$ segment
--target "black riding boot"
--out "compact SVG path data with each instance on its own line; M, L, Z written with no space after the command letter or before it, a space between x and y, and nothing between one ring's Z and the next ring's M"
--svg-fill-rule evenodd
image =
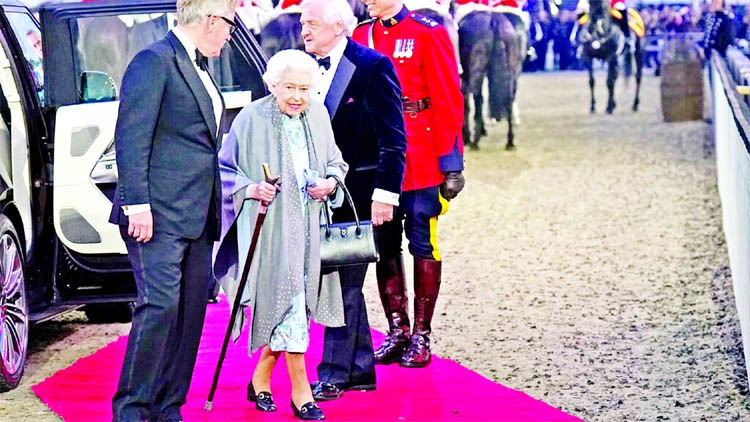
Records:
M410 338L410 325L408 315L408 300L402 255L396 257L383 259L376 264L376 272L380 297L389 325L389 331L388 335L382 344L374 353L375 363L380 364L390 364L400 361L404 351L409 344Z
M400 365L406 367L423 367L429 364L431 360L430 340L431 328L431 323L440 286L442 262L429 259L414 258L414 285L415 291L414 306L415 310L414 321L414 328L410 343L401 359Z

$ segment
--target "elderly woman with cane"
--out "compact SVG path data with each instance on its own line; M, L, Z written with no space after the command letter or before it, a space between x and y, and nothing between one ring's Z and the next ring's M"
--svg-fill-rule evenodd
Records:
M320 264L320 226L324 212L329 212L325 201L330 196L335 207L344 200L334 178L343 179L348 167L335 143L328 115L324 105L308 100L318 69L317 62L305 53L297 50L283 50L270 58L263 78L272 94L251 103L237 115L219 153L222 187L224 227L215 260L215 275L233 302L238 289L238 272L244 265L243 251L247 250L261 203L269 203L247 279L247 287L242 293L242 305L251 308L249 352L262 351L247 390L247 398L262 412L276 411L270 385L271 373L283 351L292 387L291 407L295 416L304 420L325 419L324 414L314 402L305 367L304 354L309 344L309 317L326 326L342 326L344 321L341 291L335 273L321 277ZM267 183L261 167L264 162L281 177L276 184ZM235 342L244 324L245 313L239 311L233 330Z

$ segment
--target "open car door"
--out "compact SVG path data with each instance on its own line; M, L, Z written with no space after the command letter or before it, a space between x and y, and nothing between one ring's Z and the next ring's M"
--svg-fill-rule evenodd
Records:
M117 118L119 89L125 69L134 55L149 44L165 36L176 24L175 0L161 1L126 0L76 3L60 3L43 6L39 11L43 31L44 57L44 100L46 109L52 113L54 137L53 219L56 232L67 250L77 254L126 254L125 246L115 225L108 223L117 177L114 144L114 130ZM223 95L227 109L226 127L240 109L254 99L267 94L261 76L265 69L265 60L257 44L243 24L238 18L239 27L223 50L221 56L210 61L209 70Z

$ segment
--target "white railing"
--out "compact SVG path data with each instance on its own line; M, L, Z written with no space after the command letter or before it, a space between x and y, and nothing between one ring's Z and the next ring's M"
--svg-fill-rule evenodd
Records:
M750 61L737 50L730 47L725 58L713 51L710 68L712 92L714 132L716 150L718 187L723 211L723 226L726 239L737 308L742 333L745 361L749 363L750 343L750 147L747 142L750 131L750 110L747 104L747 96L738 92L738 81L741 86L748 82L744 75L750 75Z

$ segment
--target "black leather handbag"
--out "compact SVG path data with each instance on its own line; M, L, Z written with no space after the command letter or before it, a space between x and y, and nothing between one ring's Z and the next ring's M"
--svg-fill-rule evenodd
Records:
M325 212L326 222L320 228L320 237L321 243L320 247L321 267L334 267L370 263L380 260L375 240L373 227L371 221L360 221L351 196L344 184L336 177L337 183L352 209L356 221L332 224L328 212Z

